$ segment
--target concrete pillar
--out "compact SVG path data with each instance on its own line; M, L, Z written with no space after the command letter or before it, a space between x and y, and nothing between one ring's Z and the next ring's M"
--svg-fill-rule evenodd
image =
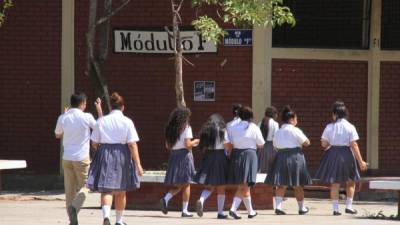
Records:
M74 15L75 7L75 0L62 0L62 18L61 49L61 104L60 109L62 113L65 106L69 106L69 100L70 96L74 91L74 73L75 69L74 60L75 60L74 51L75 46L74 43L74 23L75 13ZM61 144L60 159L61 159L63 151ZM62 173L62 167L60 164L60 173ZM62 162L62 160L59 161Z
M263 116L265 108L271 104L271 97L272 89L271 91L272 73L272 28L256 27L253 30L253 64L252 99L252 106L254 114L255 121L260 121Z
M368 89L367 132L367 160L370 165L370 169L379 169L379 109L380 87L380 74L381 52L380 48L381 36L381 12L382 0L372 0L371 13L370 47L368 65Z

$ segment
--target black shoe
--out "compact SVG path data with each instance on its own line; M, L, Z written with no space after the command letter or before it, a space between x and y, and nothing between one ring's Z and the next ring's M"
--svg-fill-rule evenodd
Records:
M164 198L161 198L160 201L160 208L162 212L164 215L168 214L168 211L167 204Z
M104 218L103 223L103 225L111 225L109 218L105 217L107 218Z
M251 215L249 213L248 218L251 219L257 216L258 214L256 211L255 214Z
M115 223L115 225L128 225L124 222L122 224L120 223Z
M237 212L229 211L229 216L230 216L237 220L240 219L242 218L235 213Z
M306 210L299 210L299 215L304 215L308 213L309 212L309 208L307 207L306 206Z
M196 211L198 216L201 217L203 216L203 206L200 200L199 199L196 203Z
M186 213L182 212L181 217L193 217L193 215L191 214Z
M69 206L71 207L68 207L69 216L70 220L70 225L78 225L77 211L73 206Z
M333 211L333 215L336 216L340 216L342 214L338 211Z
M357 210L353 209L347 209L346 207L345 212L346 213L355 215L356 213L357 215Z
M217 215L217 219L226 219L229 217L227 215L219 214Z
M283 211L279 209L275 209L275 214L278 215L285 215L287 214Z

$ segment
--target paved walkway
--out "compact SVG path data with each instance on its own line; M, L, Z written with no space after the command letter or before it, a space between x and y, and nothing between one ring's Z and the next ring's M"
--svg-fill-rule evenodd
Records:
M197 217L186 219L182 219L179 212L171 212L166 216L162 215L160 211L139 211L127 210L125 214L125 221L128 225L132 225L136 224L141 225L165 225L192 224L205 225L219 224L223 225L230 224L234 225L239 224L243 225L248 224L280 224L284 225L319 224L327 225L332 224L336 225L347 224L358 225L371 224L375 225L384 224L399 224L399 221L370 220L365 218L367 215L381 211L386 215L396 214L397 210L397 203L373 202L356 202L354 206L359 212L358 216L344 215L337 217L331 216L331 205L328 200L312 199L306 199L306 204L310 209L310 214L303 216L297 215L297 203L293 198L289 198L283 203L283 207L289 215L285 216L278 216L274 215L272 210L258 210L259 216L251 220L247 219L245 211L240 212L244 218L241 220L215 220L216 212L206 212L202 218ZM35 194L16 195L4 194L0 196L0 225L64 225L68 225L68 222L64 207L64 196L59 193L33 193ZM79 216L80 225L102 225L101 212L99 208L99 194L91 194ZM113 210L111 220L113 225L115 222L114 211ZM343 212L343 205L341 202L341 208Z

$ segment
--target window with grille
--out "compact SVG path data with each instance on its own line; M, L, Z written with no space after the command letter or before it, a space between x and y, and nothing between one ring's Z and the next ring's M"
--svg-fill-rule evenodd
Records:
M382 9L381 32L381 48L383 49L396 50L394 49L400 50L400 0L382 0Z
M295 16L297 23L293 28L289 25L273 28L273 47L288 47L311 48L337 48L360 49L367 49L369 45L370 11L370 0L285 0L284 3L291 8Z

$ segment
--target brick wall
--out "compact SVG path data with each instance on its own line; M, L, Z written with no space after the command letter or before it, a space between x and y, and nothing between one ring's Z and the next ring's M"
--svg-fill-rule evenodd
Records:
M145 169L153 169L160 168L161 164L167 161L168 155L164 148L163 130L170 111L175 107L174 76L174 61L171 59L172 55L138 54L115 54L110 50L105 72L110 91L118 91L126 99L126 115L133 119L141 140L139 144L140 152ZM186 103L192 109L192 125L194 133L198 132L201 125L211 113L219 112L228 120L231 116L231 103L240 102L246 104L251 104L252 61L252 47L227 47L219 46L216 54L187 55L187 57L195 66L184 65L183 69L184 73L183 77ZM121 28L150 27L159 28L171 24L170 1L146 0L132 2L112 19L111 28ZM84 35L87 30L88 1L76 1L76 23L75 27L76 47L76 89L92 93L89 80L84 74L86 55ZM216 80L216 102L193 102L193 84L194 80ZM195 12L187 3L182 10L183 26L189 26ZM195 162L200 162L200 154L195 152ZM224 60L227 60L224 66L220 66ZM110 39L110 49L112 49L112 43Z
M17 172L24 173L38 173L57 174L59 170L59 147L58 142L54 137L54 128L60 109L60 89L61 15L61 1L47 0L40 1L15 1L13 7L7 11L7 21L0 29L0 102L1 108L0 125L0 159L27 159L28 168Z
M400 161L399 146L400 122L399 112L400 106L399 97L400 99L400 79L399 81L400 73L400 62L382 62L381 65L380 94L380 101L379 126L380 124L379 133L379 174L400 176L400 172L399 161Z
M327 123L331 122L331 105L335 100L340 99L344 101L350 112L350 122L355 125L360 137L359 146L365 161L366 159L367 92L368 88L367 76L368 76L367 68L368 70L367 62L347 61L326 61L304 60L273 59L272 68L272 104L280 110L287 104L291 105L297 113L298 117L298 125L310 140L312 145L304 151L310 170L314 172L319 163L323 153L320 144L320 137Z

